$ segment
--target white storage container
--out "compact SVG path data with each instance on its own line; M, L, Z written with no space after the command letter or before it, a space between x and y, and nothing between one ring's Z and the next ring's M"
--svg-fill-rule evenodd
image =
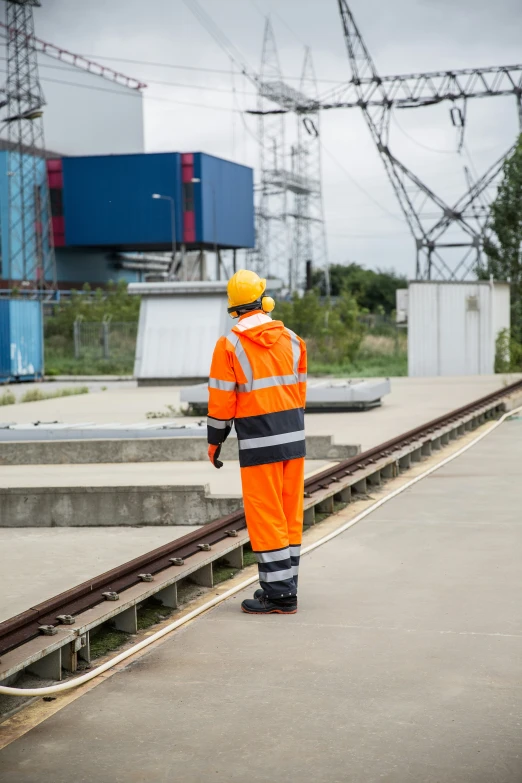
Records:
M235 323L227 313L227 282L195 282L138 283L129 285L129 293L142 295L141 301L134 373L140 385L159 383L192 382L208 378L213 351L218 337L229 332Z
M494 368L496 339L501 329L510 329L510 284L485 281L461 282L412 281L409 285L408 310L408 364L410 376L452 376L494 374Z

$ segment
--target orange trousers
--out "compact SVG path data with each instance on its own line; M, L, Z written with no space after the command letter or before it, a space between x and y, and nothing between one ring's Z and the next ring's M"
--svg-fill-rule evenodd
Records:
M260 583L268 597L276 598L296 595L303 525L304 479L304 457L292 460L242 468L241 475L246 520L252 548L258 563Z

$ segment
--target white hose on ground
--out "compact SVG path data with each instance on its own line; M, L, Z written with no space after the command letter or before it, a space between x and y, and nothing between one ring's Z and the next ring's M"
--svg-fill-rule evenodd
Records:
M145 648L258 581L258 577L254 576L245 580L238 585L222 594L211 599L203 605L197 608L108 661L83 675L71 680L48 687L34 688L17 688L0 685L0 695L6 695L31 697L52 695L73 689L97 677ZM333 539L347 530L388 502L415 484L463 454L492 432L508 418L522 411L522 406L506 413L490 428L459 450L379 500L354 518L334 531L308 546L303 548L301 554L305 555Z

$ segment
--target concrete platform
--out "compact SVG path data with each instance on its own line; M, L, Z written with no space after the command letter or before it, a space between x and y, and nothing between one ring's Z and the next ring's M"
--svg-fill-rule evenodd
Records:
M522 420L506 424L471 451L389 503L355 527L303 559L299 611L295 617L248 617L238 612L242 594L194 622L160 646L64 708L0 752L1 783L90 782L94 776L106 783L135 780L237 783L279 780L325 783L520 783L522 772L520 749L520 716L522 709L522 594L520 492L520 466L522 458Z
M196 527L179 526L172 528L159 527L94 529L68 528L36 529L30 528L10 530L0 528L0 569L4 586L0 593L0 622L7 619L92 577L119 565L124 562L191 532Z
M307 414L307 435L334 436L336 444L361 444L363 448L368 448L442 414L496 390L522 377L522 375L469 376L458 378L391 378L391 394L384 398L380 408L364 412ZM180 407L180 388L169 387L141 388L130 388L128 383L108 385L107 391L66 398L6 406L0 409L0 420L4 422L27 423L38 421L55 421L73 423L92 421L102 423L132 423L145 420L148 413L157 412L168 414L167 405L171 405L177 411ZM188 424L192 419L180 415L173 418L181 424Z
M237 462L229 461L218 471L208 461L201 463L100 464L70 465L5 466L0 471L0 527L74 527L162 525L194 525L203 524L238 510L242 506L240 473ZM322 460L306 460L306 477L335 463Z
M32 427L28 429L0 429L0 465L27 465L60 464L174 462L181 460L185 462L206 461L208 447L205 427L194 428L194 435L187 437L184 429L175 437L171 437L172 429L158 430L153 437L147 436L148 430L144 431L137 437L138 430L107 430L100 424L100 430L46 429L45 425ZM314 435L306 438L307 455L311 459L323 459L343 460L356 455L361 450L358 445L334 444L332 436ZM222 460L238 460L238 443L233 431L225 443L221 453ZM23 428L30 425L17 425Z

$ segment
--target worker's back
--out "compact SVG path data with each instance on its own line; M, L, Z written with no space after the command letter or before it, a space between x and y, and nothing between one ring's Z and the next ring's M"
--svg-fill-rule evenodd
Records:
M306 351L303 341L279 321L274 321L263 312L242 317L229 335L218 342L211 367L209 417L217 419L234 419L240 450L240 463L242 467L297 458L305 455L304 410L306 391Z

